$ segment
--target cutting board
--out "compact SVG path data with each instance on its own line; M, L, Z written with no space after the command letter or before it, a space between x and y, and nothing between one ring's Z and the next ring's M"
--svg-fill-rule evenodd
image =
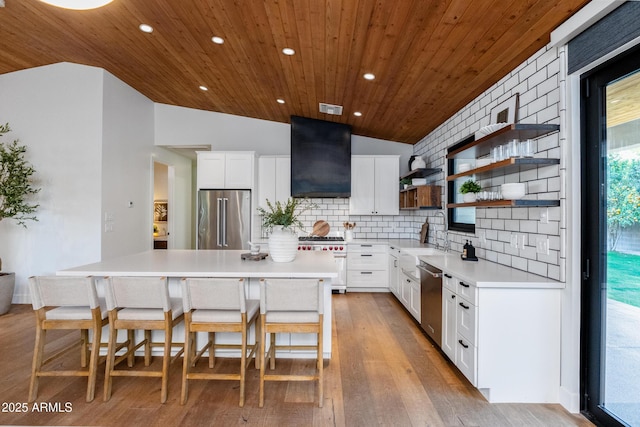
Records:
M311 235L316 236L324 237L328 234L330 230L330 226L326 221L322 220L319 220L314 223L313 228Z
M427 220L424 221L426 222L422 225L420 233L420 243L426 243L428 236L428 231L429 225Z

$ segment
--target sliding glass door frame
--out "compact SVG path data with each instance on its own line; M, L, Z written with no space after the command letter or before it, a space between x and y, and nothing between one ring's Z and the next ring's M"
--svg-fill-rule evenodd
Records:
M607 131L606 126L605 89L608 84L640 69L640 48L637 47L618 56L581 76L581 191L582 195L581 210L582 231L581 236L582 247L581 360L581 410L588 417L605 426L618 426L625 425L604 407L606 308L607 295L606 282L606 257L607 245L606 222L607 195L606 180L607 155L606 144Z

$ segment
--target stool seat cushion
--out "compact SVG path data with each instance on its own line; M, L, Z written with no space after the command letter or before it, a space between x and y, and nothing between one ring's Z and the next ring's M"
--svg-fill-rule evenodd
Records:
M119 320L139 320L160 321L164 321L164 311L160 308L124 308L119 310L117 315ZM179 298L172 298L170 299L172 314L172 319L175 319L179 317L183 314L183 309L182 300Z
M45 319L50 320L91 320L92 318L91 308L88 306L69 306L65 307L58 307L50 310L45 313ZM101 311L101 319L106 319L108 315L108 312L103 304L100 305Z
M193 310L192 317L192 323L237 323L241 321L241 313L237 310L221 310L201 309ZM246 303L247 315L247 319L251 319L255 315L256 315L259 309L259 300L247 300Z

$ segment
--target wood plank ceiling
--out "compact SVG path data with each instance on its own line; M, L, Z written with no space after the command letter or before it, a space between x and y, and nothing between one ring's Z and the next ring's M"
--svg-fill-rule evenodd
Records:
M74 11L56 8L35 0L6 0L0 11L0 74L64 61L102 67L155 102L288 123L292 115L349 123L355 134L414 144L547 43L551 32L589 0L152 0L116 0L101 9ZM343 116L329 116L317 111L319 102L344 105ZM143 22L155 29L148 35L137 28ZM211 36L220 36L226 41L221 45L212 43ZM287 57L280 51L288 46L297 52ZM377 77L371 82L361 77L369 71ZM275 102L280 97L286 104Z

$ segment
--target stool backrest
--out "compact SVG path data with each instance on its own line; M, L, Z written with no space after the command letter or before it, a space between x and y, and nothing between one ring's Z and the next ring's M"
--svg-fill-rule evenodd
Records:
M32 305L35 310L48 306L88 306L91 308L95 308L99 307L99 303L94 278L90 277L48 276L33 276L29 278L29 284L32 300Z
M196 278L186 278L182 280L182 290L184 311L187 312L193 309L230 310L238 310L243 313L246 312L246 297L244 283L243 279Z
M166 277L137 277L115 276L106 278L106 284L105 295L108 309L111 310L122 307L131 308L151 308L162 309L166 312L170 311L171 305L168 288L168 283Z
M312 311L323 315L323 281L316 279L269 279L260 281L260 309L263 314L269 311Z

